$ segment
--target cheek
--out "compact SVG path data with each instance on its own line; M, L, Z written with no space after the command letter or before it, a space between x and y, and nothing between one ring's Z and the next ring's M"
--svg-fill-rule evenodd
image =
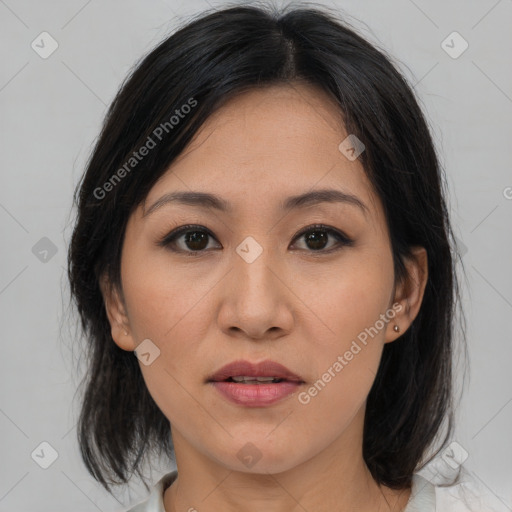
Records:
M206 336L200 319L207 317L201 309L205 305L201 298L204 293L189 285L177 275L167 281L158 267L154 266L126 279L127 306L130 313L130 323L138 344L149 337L160 353L149 366L139 362L142 374L150 395L171 424L179 425L186 410L187 424L183 428L190 428L194 422L196 401L190 398L190 375L197 375L197 361L201 361L200 340Z
M393 272L392 255L387 247L383 246L380 251L376 249L372 251L368 250L349 251L334 265L329 266L314 275L309 275L305 272L298 274L304 276L296 283L296 288L303 302L314 315L307 325L310 329L317 328L317 335L309 332L309 339L317 343L319 353L337 352L342 353L350 347L351 341L358 338L364 341L364 333L371 329L372 337L378 340L384 339L385 325L379 319L388 310L393 288ZM377 321L378 334L373 330Z
M208 295L219 278L200 269L207 267L194 266L196 270L193 274L171 264L171 258L163 251L149 253L132 243L128 252L123 256L121 268L123 287L131 328L137 345L146 339L150 339L160 351L158 357L149 365L139 364L150 394L164 412L189 410L193 401L184 390L191 375L197 375L198 361L204 360L201 342L207 338L211 322L211 313Z
M359 307L357 293L347 298L343 295L338 296L340 306L329 315L327 310L323 310L325 320L336 334L328 337L315 336L311 333L308 338L315 341L304 348L314 363L316 374L307 387L298 396L301 429L305 432L317 432L321 430L326 438L333 439L348 427L355 415L364 408L365 403L376 376L382 354L385 325L378 317L383 311L380 306L385 302L376 300L375 295L370 294L372 301L362 300L364 307ZM321 417L322 426L317 422Z
M316 315L305 324L307 345L303 348L313 357L316 377L315 385L305 391L302 403L315 404L328 415L341 417L357 410L365 400L377 373L383 347L387 325L391 322L394 311L388 307L393 285L392 255L384 249L380 252L354 253L344 259L342 264L323 275L317 275L315 280L303 279L301 297Z
M164 251L152 252L134 247L122 262L122 276L130 323L139 341L146 338L154 339L155 343L165 345L183 337L179 333L186 328L190 330L192 319L197 329L201 329L201 318L207 318L200 312L205 303L204 299L213 286L212 278L199 269L206 267L190 265L196 270L192 272L183 267L173 266L170 256Z

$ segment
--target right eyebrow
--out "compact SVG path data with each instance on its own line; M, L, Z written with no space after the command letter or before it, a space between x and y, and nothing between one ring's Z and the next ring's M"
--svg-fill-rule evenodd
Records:
M157 209L166 204L172 203L176 203L205 208L212 208L224 212L232 212L232 206L226 201L218 196L209 193L190 191L177 191L175 192L167 193L158 199L148 210L143 213L143 217L147 216Z

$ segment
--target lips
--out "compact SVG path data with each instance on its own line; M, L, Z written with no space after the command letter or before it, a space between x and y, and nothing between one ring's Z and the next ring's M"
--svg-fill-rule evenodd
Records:
M296 374L281 364L268 360L258 363L241 360L237 360L223 367L208 378L207 383L226 400L239 407L269 407L293 396L305 382Z
M303 383L302 378L284 366L274 361L266 360L259 363L254 363L244 360L236 360L226 365L209 377L207 378L207 382L213 382L232 381L234 377L250 377L255 379L258 377L272 377L281 381L288 381L298 383Z

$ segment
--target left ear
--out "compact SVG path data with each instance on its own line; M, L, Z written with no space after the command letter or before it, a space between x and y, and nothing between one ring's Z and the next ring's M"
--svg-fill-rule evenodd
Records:
M391 342L400 337L409 327L417 315L421 306L428 277L428 258L426 248L419 246L415 246L411 248L411 257L405 258L404 263L407 270L407 274L403 281L397 285L393 304L400 304L401 308L394 308L397 315L387 323L385 343ZM400 329L398 333L393 328L396 324Z

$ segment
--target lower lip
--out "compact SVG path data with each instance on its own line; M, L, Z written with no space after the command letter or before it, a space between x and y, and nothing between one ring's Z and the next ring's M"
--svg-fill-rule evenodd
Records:
M221 381L219 382L210 382L222 395L233 403L250 407L258 407L270 405L294 393L302 385L299 382L283 381L277 383L263 384L242 384L234 382Z

